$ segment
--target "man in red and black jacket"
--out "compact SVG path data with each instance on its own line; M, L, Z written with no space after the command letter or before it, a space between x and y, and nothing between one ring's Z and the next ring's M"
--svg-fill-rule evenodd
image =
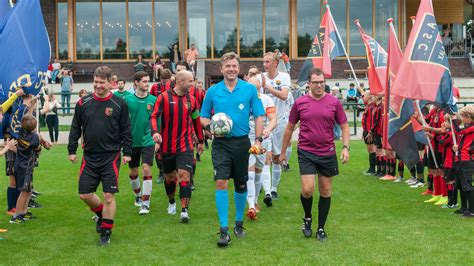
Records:
M160 94L161 94L174 87L174 81L171 80L171 75L172 77L170 70L166 69L164 69L160 77L160 82L152 85L151 89L150 90L150 94L155 96L156 98Z
M455 162L458 170L456 182L461 194L461 208L455 212L463 215L463 217L470 218L474 218L474 189L472 177L474 173L474 118L474 105L469 105L460 110L460 113L464 128L462 129L454 123L454 129L456 133L458 145L453 145L453 150L457 153L455 157Z
M70 131L68 149L70 161L74 163L77 161L76 151L78 147L78 140L82 134L84 152L80 169L79 188L80 197L98 217L96 229L100 235L100 244L105 245L109 244L113 226L116 207L114 194L118 192L118 182L120 162L120 152L124 153L122 161L125 165L131 160L132 144L131 125L127 105L123 99L110 93L112 72L109 67L103 66L96 69L94 73L94 93L80 99L77 103ZM103 204L95 192L102 181L104 196Z
M194 146L193 137L195 131L199 142L198 149L198 153L202 153L203 147L203 140L202 127L200 122L199 105L196 99L189 94L189 90L194 81L192 73L188 71L179 71L176 76L176 86L172 89L158 96L151 118L151 123L153 139L156 143L161 144L162 159L165 178L165 187L169 200L168 214L176 214L176 205L174 197L177 181L180 185L181 212L180 221L185 223L189 221L188 207L191 196L191 186L190 179L193 169ZM158 124L161 117L161 125Z
M369 168L366 172L366 175L373 175L377 173L375 167L377 162L376 153L376 149L374 143L374 135L369 134L372 127L372 114L374 110L375 106L372 97L369 92L364 92L364 98L365 110L362 116L363 139L367 147L367 150L369 154Z

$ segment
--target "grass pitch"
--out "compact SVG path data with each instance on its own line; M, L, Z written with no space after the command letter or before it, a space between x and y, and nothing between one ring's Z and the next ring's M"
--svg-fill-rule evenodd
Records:
M283 173L279 190L280 197L271 208L263 207L258 220L254 222L245 219L244 225L247 229L247 238L237 240L232 234L232 245L220 250L216 245L218 229L217 215L214 200L214 188L210 150L206 150L197 168L196 190L193 194L190 209L191 222L187 224L178 224L179 215L170 216L166 213L167 201L163 185L154 183L150 215L139 216L137 207L133 207L133 196L128 179L128 167L121 167L120 192L117 196L117 213L111 245L100 248L94 224L91 220L92 214L79 199L77 192L77 178L80 164L72 165L67 159L66 145L59 145L41 155L40 166L35 172L35 188L44 194L37 200L45 207L31 210L39 219L18 225L9 223L5 212L0 213L0 228L7 228L8 232L0 234L0 264L128 264L258 264L263 265L282 264L289 265L350 264L467 264L472 263L474 252L474 220L463 219L453 214L451 209L442 209L422 201L427 198L420 195L421 189L412 189L403 184L379 181L374 177L361 175L367 166L367 153L362 142L353 141L351 145L351 160L349 164L340 166L340 175L334 178L331 210L326 227L329 239L327 243L319 243L315 238L305 239L300 230L303 213L299 198L300 183L295 148L290 162L291 172ZM0 201L3 211L6 205L5 190L9 179L3 176L0 180L1 189ZM233 193L230 193L230 224L234 222ZM312 212L317 217L317 196L316 194ZM154 166L153 176L158 173ZM2 157L0 163L5 165Z

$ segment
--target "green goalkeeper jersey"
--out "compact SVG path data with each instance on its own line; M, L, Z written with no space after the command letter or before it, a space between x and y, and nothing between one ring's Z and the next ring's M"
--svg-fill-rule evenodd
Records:
M150 94L143 98L138 98L135 94L131 95L125 97L124 99L128 106L131 123L132 135L133 143L133 147L143 147L155 145L151 134L150 117L154 109L154 105L156 101L156 97Z
M114 92L114 96L115 95L122 98L123 99L128 96L132 96L133 94L126 90L125 90L122 92L121 92L117 90L117 91Z

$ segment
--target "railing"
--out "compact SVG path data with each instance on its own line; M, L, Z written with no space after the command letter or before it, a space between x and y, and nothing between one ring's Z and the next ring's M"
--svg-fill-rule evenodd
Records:
M468 36L466 39L458 40L454 40L450 43L444 46L445 50L446 53L449 58L464 58L468 56L468 54L473 52L473 45L471 37Z

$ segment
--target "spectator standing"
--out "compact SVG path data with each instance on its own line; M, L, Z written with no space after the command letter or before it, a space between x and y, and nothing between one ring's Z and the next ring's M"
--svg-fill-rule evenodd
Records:
M50 95L49 93L49 110L46 114L46 122L48 129L51 143L55 144L56 143L58 142L59 130L58 107L59 108L63 107L57 101L55 95L51 93Z
M64 109L63 110L63 114L64 116L67 112L68 116L70 113L70 105L71 93L73 89L73 80L71 75L70 75L72 72L68 70L63 70L63 74L60 78L61 88L61 98L62 106L66 108Z

